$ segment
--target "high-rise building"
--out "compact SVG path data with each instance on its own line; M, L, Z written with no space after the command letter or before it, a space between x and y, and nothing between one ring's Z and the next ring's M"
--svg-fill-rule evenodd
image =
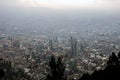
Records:
M53 40L51 38L49 41L49 48L52 52L53 48Z
M70 42L71 42L70 46L71 45L70 47L71 55L69 56L74 57L78 55L78 51L77 46L78 48L77 44L77 40L75 38L71 37Z

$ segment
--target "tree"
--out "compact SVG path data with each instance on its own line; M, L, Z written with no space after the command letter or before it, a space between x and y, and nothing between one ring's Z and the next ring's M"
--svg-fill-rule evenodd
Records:
M120 51L118 54L118 58L120 59Z
M45 80L66 80L64 73L65 71L65 67L63 62L62 64L62 58L60 56L57 61L56 61L54 56L52 54L51 59L49 63L50 68L50 72L47 76L47 79Z
M57 65L58 71L58 78L61 80L63 79L64 75L65 67L63 63L62 62L62 58L60 57L59 56Z
M0 80L4 78L5 77L5 73L3 69L0 69Z
M91 77L87 72L85 75L84 73L80 80L90 80L91 78Z
M99 71L95 70L91 75L87 74L83 75L79 80L120 80L120 74L119 76L120 72L120 63L119 65L120 61L118 61L118 57L116 56L114 52L113 52L111 56L109 58L106 68L103 70L97 70Z
M112 52L112 54L109 58L108 62L107 63L109 67L109 65L113 65L117 64L118 60L118 58L114 52Z

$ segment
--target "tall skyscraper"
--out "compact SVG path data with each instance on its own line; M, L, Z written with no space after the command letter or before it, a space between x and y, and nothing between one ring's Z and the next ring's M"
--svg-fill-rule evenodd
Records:
M76 57L78 54L77 44L77 40L74 38L72 36L70 40L71 42L70 46L71 44L70 48L71 54L70 56L72 57Z
M52 52L53 48L53 40L51 38L49 41L49 48Z

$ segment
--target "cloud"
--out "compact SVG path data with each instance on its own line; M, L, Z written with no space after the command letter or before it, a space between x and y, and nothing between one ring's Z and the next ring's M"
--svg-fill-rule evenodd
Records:
M28 6L38 7L42 7L57 8L73 8L71 7L80 8L91 8L106 9L118 9L120 6L120 0L23 0L24 4L23 2L23 5Z
M20 7L19 1L21 0L0 0L0 6L18 6L19 5Z
M96 0L98 5L98 7L105 9L114 10L119 10L120 4L120 0Z
M82 9L86 8L90 8L103 9L119 9L120 5L120 0L0 0L0 6L14 6L29 7L42 7L57 8L84 8Z

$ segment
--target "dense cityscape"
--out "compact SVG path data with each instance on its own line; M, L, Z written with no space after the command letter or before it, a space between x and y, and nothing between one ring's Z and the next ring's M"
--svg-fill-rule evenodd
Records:
M120 80L120 40L120 0L0 0L0 80Z
M28 76L34 80L44 80L46 79L46 75L48 74L50 69L49 64L49 60L50 62L51 55L54 55L57 59L60 55L63 59L64 64L65 62L65 74L67 74L68 80L70 79L74 79L76 80L80 78L83 74L88 73L92 74L94 70L98 70L103 69L107 66L106 65L108 58L112 51L118 53L120 49L119 41L120 38L115 36L117 38L107 36L103 35L105 34L100 34L96 37L100 38L99 37L102 39L91 40L87 41L83 39L79 39L72 36L70 37L58 37L60 36L47 37L46 35L42 35L34 37L35 36L21 35L15 34L12 36L13 35L8 35L4 33L3 34L1 30L0 43L0 54L1 62L0 64L4 64L3 68L4 68L9 71L9 67L13 69L13 71L18 71L20 70ZM112 40L113 38L114 40L114 41ZM18 79L20 77L19 75ZM116 33L112 34L113 35Z

